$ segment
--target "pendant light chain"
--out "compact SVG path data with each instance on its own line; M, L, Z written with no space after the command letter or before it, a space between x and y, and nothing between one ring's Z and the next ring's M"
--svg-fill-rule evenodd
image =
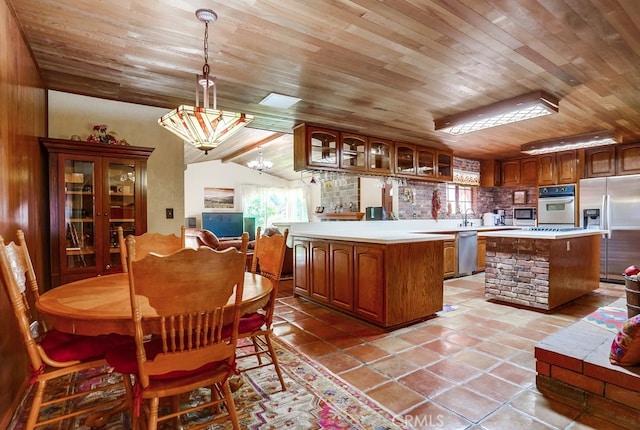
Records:
M204 58L203 73L205 80L205 81L208 86L208 81L207 81L210 69L210 68L208 64L208 21L205 21L205 25L204 46Z

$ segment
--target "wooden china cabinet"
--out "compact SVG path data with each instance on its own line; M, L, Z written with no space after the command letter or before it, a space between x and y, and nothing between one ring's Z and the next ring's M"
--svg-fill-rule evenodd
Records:
M60 139L40 138L48 153L49 178L51 271L51 287L81 279L122 271L117 235L117 227L122 226L126 234L143 234L147 228L146 179L147 160L154 148L73 141Z

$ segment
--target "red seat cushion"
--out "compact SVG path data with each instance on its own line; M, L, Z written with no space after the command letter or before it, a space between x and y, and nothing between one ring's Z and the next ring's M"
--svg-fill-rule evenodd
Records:
M136 347L135 342L129 343L116 348L110 349L105 355L107 363L116 371L123 374L138 374L138 368L136 356ZM150 379L170 379L183 377L214 369L221 364L219 361L206 364L195 370L184 370L174 371L160 375L150 375ZM147 360L153 360L158 354L162 352L162 341L159 339L155 339L144 343L144 346Z
M51 359L62 362L78 360L82 361L97 358L104 357L106 352L110 349L125 344L129 344L133 342L132 337L114 334L95 336L84 336L65 333L54 329L47 332L43 339L40 341L40 345Z
M262 327L265 323L265 315L259 312L255 312L250 314L243 316L240 320L238 332L240 334L251 332L256 330Z
M258 312L253 312L255 313L248 314L244 316L240 319L238 332L240 335L253 332L263 326L265 322L265 315ZM232 326L228 325L222 328L222 336L223 338L227 337L231 335L231 327Z

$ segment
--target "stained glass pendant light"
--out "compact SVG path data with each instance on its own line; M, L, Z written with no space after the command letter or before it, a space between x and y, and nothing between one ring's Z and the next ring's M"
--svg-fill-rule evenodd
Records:
M217 109L215 77L210 76L210 68L208 62L208 24L217 20L217 14L211 9L198 9L195 16L205 24L204 49L204 63L202 75L196 75L196 106L182 105L161 117L158 121L160 125L207 154L211 150L230 137L253 120L253 116L248 114L223 111ZM203 106L200 106L199 99L200 88L203 88ZM209 108L209 99L212 95L212 108Z

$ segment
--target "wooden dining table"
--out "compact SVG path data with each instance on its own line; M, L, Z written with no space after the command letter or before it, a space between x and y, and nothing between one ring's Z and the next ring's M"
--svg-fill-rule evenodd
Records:
M37 308L49 325L62 332L84 335L118 334L133 335L132 311L130 301L128 273L114 274L89 278L61 285L42 294L37 304ZM258 274L246 272L244 278L242 309L243 314L254 312L262 307L268 302L273 286L269 279ZM152 323L157 314L144 298L141 304L143 323ZM228 302L230 306L236 301L233 293Z

